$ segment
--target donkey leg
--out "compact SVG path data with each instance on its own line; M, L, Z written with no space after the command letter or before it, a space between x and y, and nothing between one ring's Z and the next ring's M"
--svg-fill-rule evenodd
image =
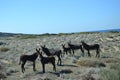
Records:
M98 48L96 51L96 57L100 57L100 54Z
M69 50L70 55L71 54L71 50Z
M61 66L61 58L62 57L58 56L60 64Z
M27 61L23 62L22 62L21 66L22 72L23 74L25 70L24 66L26 62Z
M19 61L19 66L21 63L21 58Z
M88 56L91 57L90 51L88 49Z
M67 51L65 51L66 56L67 55Z
M81 46L80 50L81 48L82 55L84 58L84 50Z
M98 51L96 49L96 57L98 57Z
M33 71L36 71L35 64L35 60L33 63Z
M71 57L72 55L71 51L68 51L70 55Z
M74 49L72 49L73 54L74 56Z
M52 62L54 72L55 71L56 73L56 69L55 62Z
M45 73L45 65L46 64L42 63L43 73Z
M24 72L24 67L23 69L24 66L22 62L21 66L21 70L23 74Z
M59 65L59 57L57 55L58 59L57 65Z

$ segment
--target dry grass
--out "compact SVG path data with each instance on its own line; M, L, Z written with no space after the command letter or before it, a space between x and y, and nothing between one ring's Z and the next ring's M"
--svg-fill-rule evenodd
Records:
M117 70L111 69L104 69L100 72L101 78L103 80L120 80L120 78Z
M2 52L6 52L10 50L9 48L5 47L1 47L0 50Z
M100 76L103 76L101 77L102 79L103 80L120 80L120 63L115 63L117 64L113 64L109 67L111 68L104 69L100 71Z
M112 58L105 58L101 60L102 62L109 63L117 63L118 61L118 59Z
M5 78L6 78L5 74L4 74L0 72L0 80L4 79Z
M78 65L88 67L105 67L106 65L102 62L95 59L89 59L91 58L87 59L81 59L75 63Z

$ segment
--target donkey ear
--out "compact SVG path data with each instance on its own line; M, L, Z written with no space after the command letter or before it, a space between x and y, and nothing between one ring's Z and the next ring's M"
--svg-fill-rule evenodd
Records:
M44 46L40 45L41 48Z
M70 41L66 43L70 44L72 42Z
M43 47L45 48L45 44Z
M40 52L40 47L39 50Z
M84 42L82 39L81 42Z
M42 54L42 52L39 53Z
M36 51L39 52L39 49L36 48Z
M65 46L65 44L61 44L64 46Z
M37 49L36 47L36 51L39 51Z
M36 51L39 51L37 49L36 47Z

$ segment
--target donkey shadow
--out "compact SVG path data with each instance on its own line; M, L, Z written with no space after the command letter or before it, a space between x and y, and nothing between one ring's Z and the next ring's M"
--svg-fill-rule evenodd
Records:
M60 77L60 75L65 74L70 74L74 72L70 69L62 69L59 71L54 72L50 71L46 72L47 73L49 73L57 76ZM71 67L79 67L75 65L71 65L65 64L60 66L65 67L63 66ZM46 74L41 71L36 73L37 74Z
M60 66L65 67L63 66L70 67L78 67L78 66L70 64L63 64Z
M69 74L73 73L73 71L69 69L62 69L61 71L55 72L48 72L55 75L59 77L61 76L59 75L65 74Z

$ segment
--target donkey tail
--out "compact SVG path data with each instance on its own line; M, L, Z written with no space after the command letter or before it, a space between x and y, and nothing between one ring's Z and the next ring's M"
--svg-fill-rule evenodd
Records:
M20 55L19 64L20 66L21 63L21 57Z
M61 53L63 53L61 49L60 52L60 56L63 57L63 54Z
M21 63L21 58L19 61L19 66Z
M99 46L99 52L102 52L101 48Z

